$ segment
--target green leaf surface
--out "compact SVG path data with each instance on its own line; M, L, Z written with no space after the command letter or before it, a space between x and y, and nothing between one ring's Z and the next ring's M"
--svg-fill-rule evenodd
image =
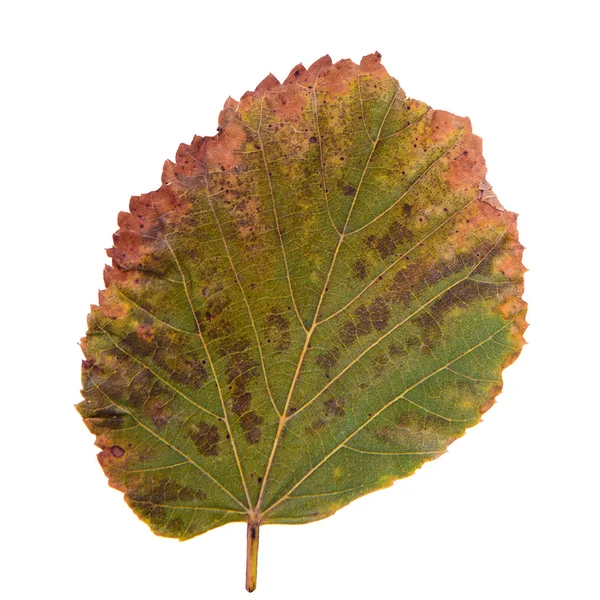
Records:
M194 138L190 145L180 145L175 162L166 161L160 190L131 199L130 213L121 213L98 306L93 306L83 347L83 400L77 407L102 450L98 458L112 486L124 492L127 504L159 535L187 539L231 521L249 522L249 548L257 546L258 525L273 523L305 523L326 517L354 499L411 474L426 461L437 457L490 407L502 386L501 371L519 355L526 327L521 246L517 240L516 215L504 210L487 184L480 138L472 134L470 121L408 98L374 53L357 64L323 58L308 68L296 66L282 84L271 75L238 102L228 99L219 118L218 136Z

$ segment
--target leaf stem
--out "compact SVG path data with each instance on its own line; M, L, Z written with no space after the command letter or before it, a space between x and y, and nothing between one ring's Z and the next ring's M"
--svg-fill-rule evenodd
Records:
M254 522L248 522L247 533L247 549L246 572L246 589L248 592L252 592L256 589L257 577L258 546L259 544L259 524Z

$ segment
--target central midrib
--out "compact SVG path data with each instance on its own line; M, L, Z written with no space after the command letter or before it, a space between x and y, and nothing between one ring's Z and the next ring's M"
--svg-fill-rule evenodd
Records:
M262 506L273 461L283 429L287 421L290 403L313 333L319 324L318 319L321 306L327 290L331 275L333 271L340 248L345 238L347 228L371 159L380 139L383 128L400 90L397 85L396 90L380 123L376 137L373 141L371 150L366 160L350 207L342 231L339 235L338 242L332 258L331 264L319 298L310 329L306 333L305 343L299 357L297 366L286 400L283 412L280 418L278 427L261 486L256 506L251 512L256 522L260 523ZM322 163L322 148L319 142L319 154ZM315 81L315 95L318 77ZM267 177L271 180L267 168ZM282 248L284 255L286 251ZM292 290L290 281L290 292ZM283 238L281 244L283 248Z

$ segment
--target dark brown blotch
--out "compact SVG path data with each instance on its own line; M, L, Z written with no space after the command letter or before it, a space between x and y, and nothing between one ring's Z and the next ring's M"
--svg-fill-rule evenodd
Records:
M355 188L349 184L345 184L342 189L342 192L344 196L354 196L356 193L356 188Z
M222 341L218 350L220 355L227 357L227 364L226 373L229 386L231 407L235 414L245 418L246 427L243 426L247 438L260 438L252 424L253 418L244 416L250 413L252 395L247 386L250 380L258 376L260 372L258 363L251 355L249 341L243 338L230 338Z
M352 266L352 274L355 279L364 280L367 275L367 263L364 259L360 258L355 261Z
M311 435L321 430L325 427L326 423L325 419L323 417L319 417L312 422L309 426L305 428L305 432L307 435Z
M154 334L141 336L137 331L135 332L131 332L126 335L121 342L121 345L125 347L127 351L136 356L147 357L152 355L157 347L155 342L154 344Z
M154 354L154 359L156 363L168 373L168 377L173 381L180 384L195 388L208 379L208 374L200 359L197 358L197 352L193 352L191 348L186 344L181 344L173 343L165 347L161 347L157 348Z
M441 339L443 334L442 329L437 319L429 312L421 312L418 316L414 318L413 322L418 327L419 331L418 337L421 343L421 350L424 354L428 354L432 352Z
M139 323L136 328L136 332L139 338L149 343L153 341L155 334L155 330L152 324L148 323Z
M124 355L121 354L117 363L117 369L104 379L99 383L94 384L101 389L104 394L110 398L117 399L121 399L127 389L128 382L126 373L124 369L120 368L122 363L119 361L124 361Z
M131 506L135 511L144 521L152 523L153 526L160 527L167 519L167 512L165 508L152 503L146 499L134 500L132 497L131 502Z
M231 403L233 412L238 415L242 415L250 408L251 404L252 397L251 393L246 390L246 388L240 385L237 385L232 388L232 399Z
M390 317L390 310L385 301L381 298L376 298L369 306L369 313L371 322L373 327L376 331L380 331L386 328L388 325Z
M318 355L315 361L318 366L325 370L327 374L337 364L339 355L339 350L336 346L333 349L322 353Z
M240 238L245 239L252 235L257 233L258 230L262 228L261 221L261 215L260 198L253 196L248 197L244 197L234 206L233 213ZM236 185L229 189L230 193L235 196L238 193L241 186L240 180L238 180Z
M154 504L161 505L176 502L186 502L202 500L206 498L206 493L201 490L191 488L170 480L161 479L159 480L152 480L128 492L128 496L132 501L139 502L145 501Z
M168 522L166 523L166 527L169 531L177 533L188 532L188 525L180 518L172 515L168 517Z
M331 416L335 417L339 417L344 416L345 412L344 408L346 401L342 396L337 398L330 398L324 402L325 412L326 410L325 416L327 417Z
M171 415L167 408L166 404L163 400L159 398L154 402L150 408L150 414L152 421L157 427L161 429L165 427L169 422L171 418Z
M354 313L354 317L353 321L348 322L343 325L340 332L340 338L344 345L350 345L359 337L367 334L373 331L380 331L384 329L388 326L391 312L383 298L379 297L374 300L368 305L362 305L358 307Z
M408 354L406 347L400 344L391 343L388 350L391 357L396 358L400 358L404 357Z
M140 408L149 399L151 395L161 395L164 391L164 386L147 368L142 368L133 378L130 383L128 392L129 394L129 403L136 408Z
M278 312L277 309L273 308L266 318L266 333L268 337L272 342L277 351L282 352L288 350L291 344L290 324L289 320Z
M413 262L405 266L395 274L388 288L389 293L394 300L406 307L412 304L424 290L435 285L444 278L452 276L458 270L462 269L464 265L456 260L450 264L439 261L431 266Z
M125 455L125 450L119 446L114 444L111 448L111 453L113 457L119 458Z
M413 321L420 329L420 337L425 349L431 349L441 336L441 329L440 325L449 313L454 309L466 310L473 305L480 305L490 298L496 299L499 293L497 284L491 283L482 283L468 279L464 279L449 289L430 306L431 314L420 315ZM505 283L502 289L503 294L509 292Z
M220 434L216 425L210 425L204 421L200 421L197 425L193 427L190 433L190 437L194 443L199 453L205 456L215 456L219 455L219 448Z
M381 259L384 260L396 253L400 245L406 243L410 238L410 230L403 224L399 221L393 221L384 234L380 236L372 235L367 238L366 243L368 247L377 251Z
M378 377L382 375L390 361L389 356L385 353L379 353L374 356L373 360L374 374Z
M206 309L204 312L196 311L196 317L201 326L203 332L210 339L216 339L226 334L225 330L230 328L226 327L223 317L231 303L231 299L222 293L218 285L215 289L203 288L202 295L207 298Z
M240 417L240 423L246 439L251 444L255 444L259 442L262 436L261 423L262 425L263 419L255 411L248 411Z

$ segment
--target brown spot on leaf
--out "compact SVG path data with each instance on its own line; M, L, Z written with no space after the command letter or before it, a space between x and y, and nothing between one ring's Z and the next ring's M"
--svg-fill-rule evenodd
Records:
M243 198L235 205L233 212L238 232L242 239L246 239L252 234L258 232L261 226L260 199L256 196Z
M397 358L401 358L405 356L406 356L407 352L406 348L400 344L392 343L394 344L390 344L389 349L389 353L392 357Z
M349 184L345 184L342 189L343 195L346 196L354 196L356 192L356 188L355 188Z
M385 233L380 236L372 235L368 237L366 243L369 248L377 250L381 259L385 260L390 256L396 253L399 246L406 243L410 238L410 232L405 225L398 221L394 221L390 225Z
M272 341L276 350L280 352L286 351L290 347L291 343L290 324L288 319L278 312L277 308L272 308L266 319L266 334Z
M203 490L195 489L189 487L171 480L170 479L149 479L142 482L128 491L127 496L132 502L148 502L157 505L161 505L180 502L200 501L206 498L206 494Z
M305 429L305 431L307 435L311 435L318 431L322 430L325 427L326 423L323 417L319 417L312 422L310 426Z
M328 373L338 362L339 348L335 348L331 350L320 354L316 358L315 362Z
M111 452L112 456L117 457L121 457L125 454L125 450L119 446L116 445L111 447Z
M154 328L151 324L141 323L136 326L136 332L139 337L146 342L152 342L154 338L155 332Z
M127 491L120 478L115 475L121 467L116 464L124 460L125 450L119 446L113 445L107 445L106 440L103 436L98 436L95 444L103 449L97 455L97 459L108 478L110 486L121 491Z
M431 312L441 321L446 313L457 307L465 309L474 302L480 303L487 297L494 296L498 293L495 285L480 285L475 281L467 279L460 282L449 289L430 305Z
M204 421L200 421L197 425L193 427L190 433L190 437L194 443L199 453L206 456L215 456L219 455L219 448L218 446L220 438L217 425L210 425Z
M153 422L156 426L160 428L164 428L169 422L171 418L171 415L164 401L159 397L151 406L149 410L151 418Z
M147 357L153 355L157 348L157 344L153 343L154 336L140 336L137 331L128 333L121 341L120 344L126 351L136 356Z
M250 355L250 343L245 338L229 338L222 341L219 347L219 354L227 358L227 370L226 368L227 379L231 392L231 404L233 412L238 416L248 411L251 405L252 394L247 390L247 383L259 374L259 363Z
M196 313L198 320L202 323L208 337L214 339L222 335L230 326L225 323L223 319L220 319L231 304L231 299L223 294L219 288L212 290L206 289L202 289L202 295L208 297L207 310L203 313ZM203 321L209 321L211 325L205 328ZM206 319L206 315L210 315L210 319Z
M419 328L419 339L421 343L421 349L423 353L427 354L431 353L442 339L443 331L436 317L432 316L436 313L431 313L427 311L422 311L413 321L415 325Z
M387 365L389 364L390 360L386 353L378 353L373 357L374 373L377 377L381 376L385 371Z
M386 302L381 298L376 298L369 306L369 313L371 322L373 327L376 331L380 331L384 329L388 326L390 315L390 310Z
M374 300L368 306L363 304L357 308L354 314L355 319L343 325L340 332L340 338L344 345L350 345L360 336L365 335L374 330L380 331L386 328L389 322L391 312L386 302L380 297Z
M324 405L326 412L326 416L342 417L345 413L345 409L344 408L346 401L342 396L338 398L331 398L325 401Z
M140 408L149 399L150 395L159 396L163 394L165 389L164 385L147 369L143 368L133 376L130 382L128 390L129 396L129 403L136 408Z
M360 258L353 263L352 268L352 273L355 279L364 280L367 275L367 264L365 260Z
M156 504L150 502L146 500L137 501L132 499L130 503L131 506L135 511L143 520L152 524L153 528L161 527L163 523L167 520L167 512L165 508Z
M262 436L262 431L260 426L264 420L254 411L250 411L243 414L240 418L240 423L246 439L251 444L255 444L259 442Z

